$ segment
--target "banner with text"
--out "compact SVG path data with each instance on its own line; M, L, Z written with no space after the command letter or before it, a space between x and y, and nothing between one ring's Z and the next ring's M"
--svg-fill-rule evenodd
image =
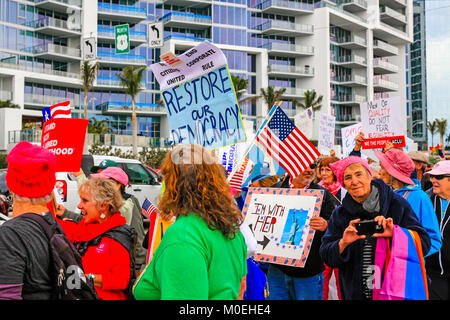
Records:
M245 222L251 229L257 241L257 248L254 257L257 261L267 262L298 267L304 267L310 251L315 232L310 226L310 218L319 216L323 197L323 190L304 189L264 188L249 188L243 210L245 217Z
M167 109L172 141L177 144L199 144L208 149L214 149L246 141L246 137L241 115L226 59L221 50L212 44L205 41L177 57L181 62L174 65L163 62L157 63L150 66L160 85L162 98Z
M76 172L80 170L84 144L88 123L88 119L59 118L47 120L42 131L41 146L53 153L56 157L56 172Z
M405 138L405 134L403 126L404 122L402 115L401 97L392 97L394 98L389 98L365 102L360 104L362 124L364 128L365 138L363 145L362 144L363 149L368 149L383 148L388 140L394 144L394 147L405 147L406 143Z

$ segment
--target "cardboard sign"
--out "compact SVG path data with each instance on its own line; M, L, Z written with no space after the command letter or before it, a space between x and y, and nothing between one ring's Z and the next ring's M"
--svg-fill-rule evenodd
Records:
M80 170L84 144L85 137L88 123L87 119L56 118L48 120L45 124L42 132L41 145L43 147L56 155L56 172L76 172Z
M400 97L394 97L392 98L383 99L362 103L360 104L362 124L364 128L365 136L365 142L362 147L368 149L375 148L380 148L380 138L393 137L403 137L403 141L396 144L405 146L401 101ZM371 143L371 141L376 141L376 143Z
M160 62L150 66L161 87L161 92L167 111L172 140L177 144L199 144L208 149L214 149L246 141L246 137L241 115L225 57L220 49L208 42L204 42L176 58L184 63L176 66Z
M318 143L318 150L323 153L328 153L332 149L334 149L335 131L335 117L325 114L321 114L320 117L319 138Z
M324 191L311 189L257 188L249 188L243 210L245 216L245 222L251 229L256 239L258 244L254 258L258 261L267 262L298 267L304 267L308 257L315 232L309 225L309 222L312 217L319 217Z
M148 246L147 263L150 262L164 235L168 227L170 227L175 221L175 217L170 220L163 220L155 211L155 214L151 216L150 220L149 231L149 241Z

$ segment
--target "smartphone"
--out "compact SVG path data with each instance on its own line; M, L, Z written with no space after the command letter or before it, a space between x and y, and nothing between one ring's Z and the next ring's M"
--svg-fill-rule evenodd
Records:
M370 236L374 234L375 233L383 233L384 229L382 225L379 225L377 221L373 220L364 220L366 221L361 221L356 223L355 226L357 230L357 234L360 235L365 235Z

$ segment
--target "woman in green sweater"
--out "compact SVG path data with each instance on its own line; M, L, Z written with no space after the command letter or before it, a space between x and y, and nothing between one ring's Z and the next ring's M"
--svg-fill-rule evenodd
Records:
M175 216L177 221L166 232L151 261L136 282L132 292L137 300L151 299L184 300L237 299L241 281L247 272L246 266L247 250L244 238L238 227L243 223L243 217L240 211L232 202L232 197L221 166L211 152L198 145L179 145L169 152L163 162L161 170L165 183L165 191L159 202L160 214L165 220Z

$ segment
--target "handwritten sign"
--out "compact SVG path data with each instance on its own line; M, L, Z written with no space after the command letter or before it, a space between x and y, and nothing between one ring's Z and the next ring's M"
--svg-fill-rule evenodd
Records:
M392 98L383 99L362 103L360 104L362 122L365 134L365 140L362 147L367 149L378 148L382 148L385 144L386 140L392 141L395 147L405 147L404 130L403 125L401 101L400 97L394 97Z
M298 111L296 115L294 116L294 120L296 127L298 127L307 138L311 140L312 139L313 123L312 114L313 116L312 108L310 107L309 109L303 110Z
M57 118L46 121L42 133L41 146L53 153L56 157L56 172L76 172L80 170L84 144L88 122L87 119Z
M258 261L267 262L298 267L304 267L307 260L315 232L309 225L310 218L319 216L323 197L323 190L304 189L256 188L249 188L243 210L245 216L245 222L250 228L255 236L258 244L254 258Z
M319 135L318 146L318 150L321 152L328 152L332 149L334 149L335 127L335 117L325 114L321 114L320 117Z
M167 110L172 140L176 143L199 144L209 149L213 149L246 141L246 137L241 115L225 57L221 50L208 42L204 42L177 57L182 63L175 67L163 62L157 63L150 66L160 85L163 100Z
M348 156L350 152L354 149L356 143L355 140L356 136L358 135L360 131L363 131L362 123L358 123L353 125L341 128L342 146L342 156L344 157Z

